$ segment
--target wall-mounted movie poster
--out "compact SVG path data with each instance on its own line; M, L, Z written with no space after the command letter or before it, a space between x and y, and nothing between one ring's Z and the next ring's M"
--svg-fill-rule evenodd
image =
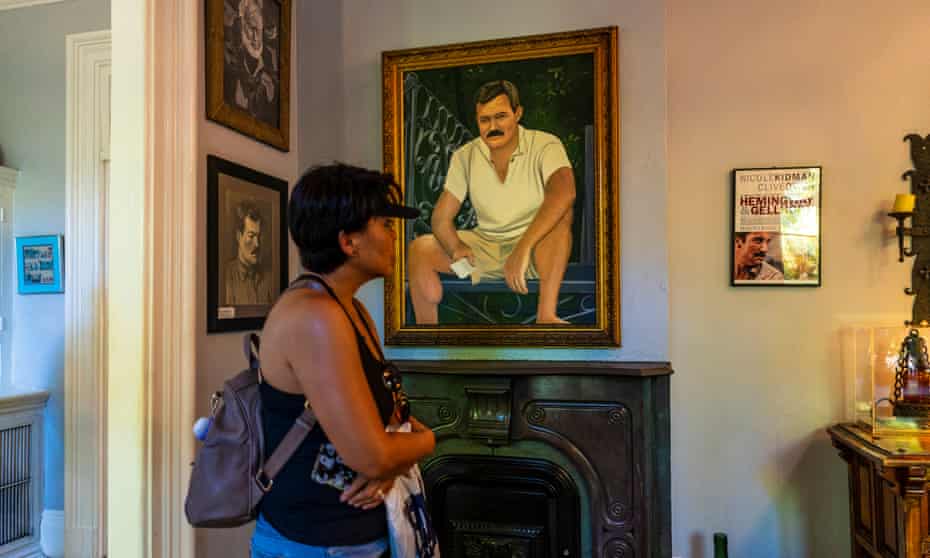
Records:
M733 170L733 191L731 253L731 286L819 286L821 282L821 167L793 167L791 168L737 169Z

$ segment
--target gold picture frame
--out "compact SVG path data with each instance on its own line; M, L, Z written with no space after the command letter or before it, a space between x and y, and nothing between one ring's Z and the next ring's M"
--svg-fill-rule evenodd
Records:
M383 99L383 169L397 178L407 204L421 209L421 218L407 221L395 244L396 268L385 280L385 344L404 346L417 345L599 347L620 347L620 164L618 50L618 28L604 28L383 52L382 57ZM539 130L558 138L570 163L576 193L571 213L571 254L559 289L557 314L569 324L537 323L538 289L534 299L534 279L527 280L527 294L512 291L504 280L479 278L478 283L441 273L442 297L436 322L416 323L407 274L411 242L420 235L431 234L431 213L442 191L452 154L471 145L475 154L483 140L475 117L481 86L504 80L519 88L520 111L513 109L520 126L519 137L522 151L525 130ZM457 232L480 224L467 196L455 221ZM506 171L500 184L508 185Z
M291 16L291 0L205 0L206 38L206 115L208 119L283 151L289 152Z

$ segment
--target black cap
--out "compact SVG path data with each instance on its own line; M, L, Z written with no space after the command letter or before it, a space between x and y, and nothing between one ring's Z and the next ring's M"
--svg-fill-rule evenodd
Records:
M373 214L377 216L396 217L408 219L414 219L421 216L420 210L409 206L389 202L385 202L380 207L375 210Z

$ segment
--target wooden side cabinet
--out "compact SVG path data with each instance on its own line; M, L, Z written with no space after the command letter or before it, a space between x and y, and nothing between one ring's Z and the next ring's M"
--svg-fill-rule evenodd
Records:
M850 525L852 558L930 558L930 441L910 436L874 438L868 431L854 424L844 423L827 428L833 443L848 466Z

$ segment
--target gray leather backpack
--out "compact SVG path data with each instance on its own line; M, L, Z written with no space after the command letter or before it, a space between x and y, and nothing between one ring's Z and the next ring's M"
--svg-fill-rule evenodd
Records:
M221 392L214 393L211 403L212 422L193 464L185 506L186 517L193 527L237 527L254 520L258 513L258 505L264 495L273 488L273 480L316 424L315 414L307 407L268 459L264 459L265 451L261 418L261 404L259 390L261 379L260 364L257 354L260 342L255 332L244 336L244 351L250 366L226 381Z

